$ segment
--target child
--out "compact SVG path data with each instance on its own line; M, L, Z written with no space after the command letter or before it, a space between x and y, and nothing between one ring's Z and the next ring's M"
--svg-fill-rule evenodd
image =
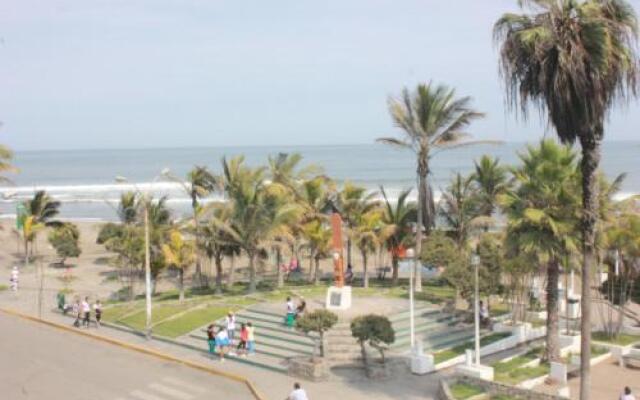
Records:
M286 314L285 323L288 327L292 328L294 324L295 316L295 309L292 299L291 301L291 297L287 297L286 306Z
M100 300L96 300L96 302L93 307L94 309L96 321L96 325L99 329L101 322L102 306Z
M214 324L210 324L207 328L207 334L209 349L209 353L214 355L216 346L215 332L215 328Z
M91 308L89 303L89 299L90 298L86 297L85 298L81 305L81 310L83 314L83 325L87 328L89 328L90 320L90 312Z
M254 328L251 322L247 322L247 337L248 351L248 355L254 355L255 353L255 333Z
M80 301L77 297L76 300L73 305L72 308L72 312L75 317L75 320L73 324L74 327L80 327L81 313Z
M246 356L247 354L248 333L247 326L243 323L241 326L240 334L240 338L239 342L237 346L238 355L242 356Z
M234 314L230 311L225 319L225 323L227 332L229 338L229 342L230 346L233 346L235 333L235 328L236 320ZM229 353L232 355L234 354Z
M229 340L226 328L224 328L224 327L220 329L215 338L216 345L218 348L221 362L224 362L224 356L226 352L229 345Z

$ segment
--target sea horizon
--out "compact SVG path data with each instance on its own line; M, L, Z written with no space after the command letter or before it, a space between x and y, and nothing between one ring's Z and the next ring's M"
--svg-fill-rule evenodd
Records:
M383 185L390 198L395 198L402 190L415 187L415 157L411 152L376 143L360 144L260 146L177 147L104 149L32 150L15 152L14 164L21 172L8 176L15 184L0 186L0 217L9 218L14 217L17 204L31 197L36 190L45 190L62 203L60 217L78 220L113 220L117 218L115 210L120 194L130 190L148 191L155 197L168 196L167 203L178 217L189 212L190 201L180 184L159 178L160 171L169 168L173 175L183 178L194 165L205 165L216 173L221 173L221 158L243 155L250 166L266 165L268 157L282 153L300 153L303 157L302 165L314 164L320 166L326 175L332 178L339 184L349 181L364 186L370 191L376 191ZM446 187L450 178L456 173L469 174L473 168L473 162L485 154L497 157L506 165L518 164L517 153L537 141L524 141L477 145L443 152L432 159L432 185L437 197ZM617 199L640 193L640 164L636 162L640 141L604 141L602 169L610 179L622 173L628 174ZM117 183L115 177L126 177L128 183ZM221 195L210 196L208 201L221 200Z

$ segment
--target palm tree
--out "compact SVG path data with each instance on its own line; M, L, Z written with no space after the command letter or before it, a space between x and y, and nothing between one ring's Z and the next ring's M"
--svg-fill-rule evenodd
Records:
M30 253L33 254L33 249L29 249L29 244L34 241L38 232L45 227L53 227L61 225L61 223L53 219L59 214L60 202L55 200L48 195L43 189L35 193L33 198L24 202L23 204L26 210L25 220L23 223L23 232L25 259L28 260Z
M356 246L360 251L363 263L363 288L369 288L368 267L368 255L375 252L381 243L379 232L383 228L382 221L382 214L380 209L373 209L357 217L357 224L354 228L352 233L354 242Z
M13 159L13 152L8 148L4 146L0 145L0 183L11 183L11 180L3 175L6 172L14 173L18 171L11 163Z
M297 219L300 213L300 208L297 204L289 202L287 193L282 191L282 185L272 185L265 183L264 174L264 168L251 168L244 165L244 157L239 156L230 160L223 159L223 167L225 178L225 188L230 200L233 204L233 211L229 224L220 224L246 253L249 260L249 293L254 292L257 284L255 263L258 252L283 232L289 229L290 222Z
M513 171L516 187L499 197L502 206L507 217L507 242L515 251L535 255L541 266L546 264L547 274L547 321L546 358L550 361L560 360L558 316L558 286L560 271L560 262L577 250L577 243L576 231L579 224L579 217L576 211L579 200L577 193L579 178L575 155L570 148L561 146L550 140L543 140L537 148L529 146L526 153L519 155L523 165Z
M117 209L117 214L119 219L121 223L126 224L134 224L138 217L138 206L139 206L137 193L133 192L126 192L121 194Z
M202 227L202 240L200 244L204 252L210 259L214 261L216 269L215 288L215 294L222 294L222 279L223 267L222 265L224 257L238 255L240 250L237 245L229 235L226 230L219 228L223 224L228 224L232 214L232 204L228 202L217 203L210 209L211 217L207 225Z
M505 81L507 99L514 107L518 105L525 117L530 104L544 112L562 142L567 143L579 142L582 150L581 168L582 174L582 244L583 258L581 310L581 368L580 399L589 399L590 384L591 276L596 254L596 228L598 212L598 184L597 173L600 161L605 119L616 102L625 102L636 93L638 73L638 60L636 45L638 27L637 18L631 5L625 0L532 0L519 2L525 14L505 14L495 23L494 40L500 44L500 68Z
M480 218L481 212L480 205L478 201L478 192L474 184L473 176L464 177L459 173L457 173L446 190L442 193L442 197L439 203L439 213L447 225L452 231L454 240L461 249L466 246L468 237L473 229L481 225L484 221Z
M200 244L202 237L201 238L200 225L198 219L199 212L200 207L199 200L208 196L221 186L220 179L210 172L206 166L195 166L187 175L188 191L191 199L192 211L192 216L196 243ZM201 263L199 250L200 246L196 246L196 266L195 277L201 286L206 284L203 278L201 267Z
M375 201L376 193L368 193L366 188L355 185L350 182L345 182L342 190L337 193L337 203L338 209L346 225L347 231L347 265L352 265L352 253L353 231L359 222L358 218L378 206Z
M172 266L178 270L179 282L179 300L180 302L184 301L185 294L184 291L184 272L195 260L195 242L192 240L185 239L182 233L175 227L169 231L167 242L161 246L166 261L168 265Z
M310 269L310 278L316 286L320 280L320 273L319 269L320 260L329 256L332 248L332 230L329 226L318 219L315 219L303 225L302 230L308 244L310 261L313 265Z
M442 151L478 142L463 141L468 135L464 130L475 120L481 118L485 115L476 111L471 106L471 97L457 98L454 90L442 85L437 85L430 84L419 84L414 93L404 88L400 99L389 99L389 111L396 126L403 130L404 136L400 138L380 138L378 141L403 148L409 149L415 153L417 161L418 200L416 239L416 260L421 251L423 226L428 236L435 223L435 208L432 189L429 182L430 170L429 164L432 157ZM417 268L415 291L422 292L421 268Z
M507 169L500 165L499 159L484 154L479 161L474 162L475 171L471 177L477 186L480 205L480 211L483 216L490 218L496 209L498 196L504 193L508 188Z
M392 285L396 285L398 281L399 258L401 248L408 247L411 242L412 236L412 227L416 219L416 207L415 203L410 203L408 199L411 189L404 190L399 195L394 205L392 204L382 186L380 190L384 199L382 219L382 223L388 230L387 238L385 242L387 249L391 254L392 262Z

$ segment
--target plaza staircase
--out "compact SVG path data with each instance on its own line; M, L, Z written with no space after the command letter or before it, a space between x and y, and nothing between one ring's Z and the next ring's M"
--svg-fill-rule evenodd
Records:
M422 341L424 350L430 352L434 352L461 344L472 339L474 334L473 326L463 323L460 318L431 306L420 306L415 309L415 327L416 339ZM334 364L357 362L361 357L361 349L355 340L351 335L349 323L340 323L327 334L328 350L328 358ZM390 350L397 354L403 354L410 350L410 311L403 311L389 317L395 332L395 342L390 346Z
M278 372L286 373L289 358L310 355L314 348L314 334L308 336L284 325L284 315L255 306L236 313L237 330L236 335L236 343L239 335L240 324L251 322L255 329L255 350L256 354L248 357L228 356L229 359ZM181 342L191 344L201 349L208 349L207 338L205 329L201 328L181 338ZM224 321L220 320L216 322L219 326L223 325Z

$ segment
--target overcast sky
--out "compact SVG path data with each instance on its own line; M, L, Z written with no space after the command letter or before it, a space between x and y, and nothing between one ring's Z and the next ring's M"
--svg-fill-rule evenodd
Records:
M431 80L454 86L460 95L474 96L476 108L489 114L485 120L474 124L471 130L477 138L516 141L532 140L546 133L536 114L529 123L518 122L505 112L501 85L497 75L497 53L491 41L491 26L501 13L513 9L517 0L293 0L287 1L165 0L0 0L0 141L16 149L135 148L141 147L372 143L376 137L395 133L386 110L386 99L404 87ZM608 140L639 140L640 106L636 104L614 114L607 132ZM640 0L631 0L636 9L640 9Z

